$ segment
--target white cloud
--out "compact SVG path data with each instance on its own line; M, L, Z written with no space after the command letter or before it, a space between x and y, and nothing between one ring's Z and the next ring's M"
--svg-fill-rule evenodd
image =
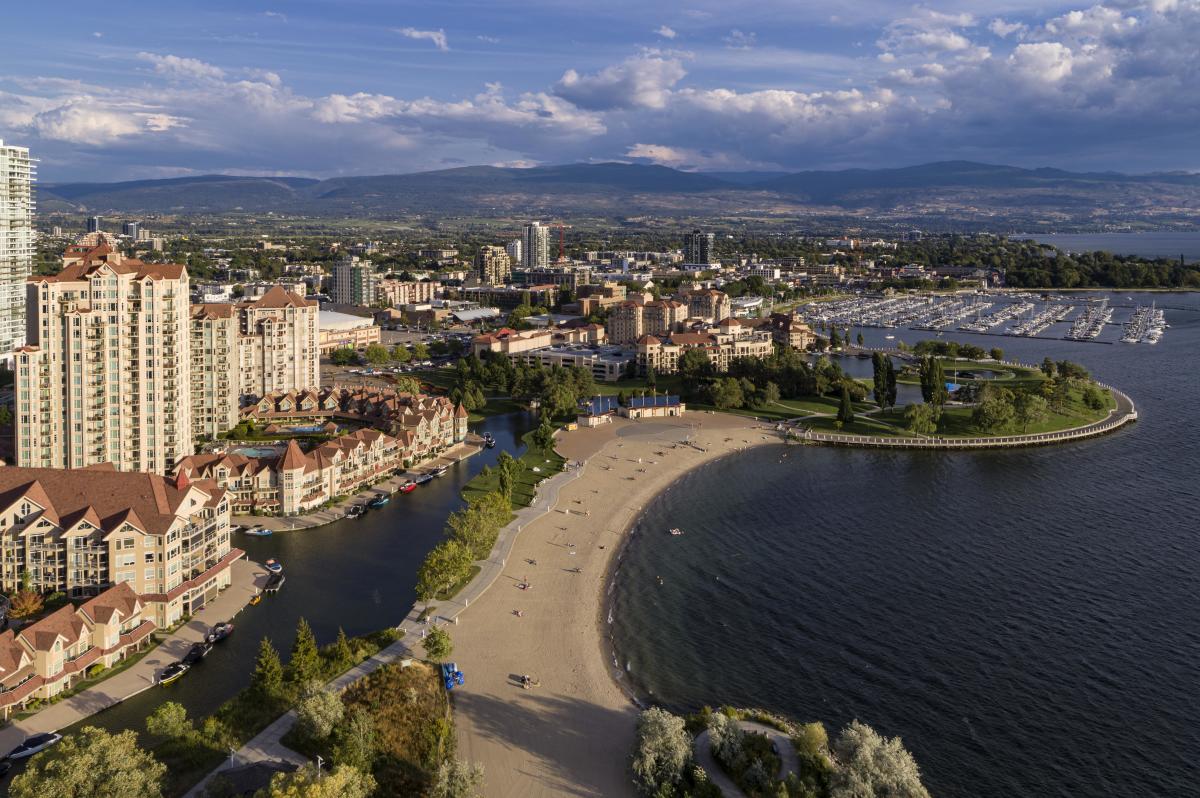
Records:
M395 29L395 32L405 37L416 40L428 40L432 42L438 50L445 51L449 50L447 38L443 29L433 30L421 30L410 27Z
M658 35L664 38L673 40L678 36L677 31L666 25L662 25L654 32Z
M104 34L101 32L97 31L92 33L93 38L102 38Z
M1069 47L1057 42L1024 43L1016 47L1008 59L1015 72L1024 77L1031 83L1056 83L1071 74L1074 55Z
M275 19L285 23L289 20L285 13L268 10L261 13L265 16L265 17Z
M758 36L753 32L746 32L736 28L730 30L730 34L723 39L727 47L735 49L749 49L754 47Z
M1019 36L1025 32L1028 28L1024 23L1014 22L1010 23L1000 18L995 18L989 24L987 29L1000 38L1006 38L1014 34Z
M31 128L40 136L47 139L83 145L98 146L110 144L121 138L137 134L141 128L136 119L130 115L108 111L81 98L33 116Z
M582 75L574 70L567 70L554 88L555 94L582 108L596 110L637 107L654 109L664 107L669 91L686 73L679 58L646 55L628 59L620 64L608 67L595 74Z
M483 42L495 44L501 41L499 38L491 36L483 35L477 35L476 39Z
M226 75L223 70L215 66L196 59L171 55L162 55L146 52L142 52L137 55L140 60L153 64L155 72L168 78L186 80L220 80Z

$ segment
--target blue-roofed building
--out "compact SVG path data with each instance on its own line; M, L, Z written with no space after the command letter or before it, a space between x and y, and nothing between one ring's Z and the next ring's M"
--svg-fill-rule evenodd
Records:
M578 422L583 426L593 427L601 424L610 422L612 417L621 410L617 396L607 395L609 396L597 396L580 403L580 409L577 415Z
M641 395L630 397L626 406L619 405L618 396L596 396L580 403L577 419L582 426L593 427L611 421L614 416L619 415L632 419L678 416L682 415L686 408L680 397L675 395Z

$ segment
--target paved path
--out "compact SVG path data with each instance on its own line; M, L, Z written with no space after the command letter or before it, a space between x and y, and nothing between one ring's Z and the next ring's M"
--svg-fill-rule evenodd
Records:
M524 525L548 512L557 501L559 489L582 474L582 469L572 469L555 475L538 485L533 505L517 511L515 520L501 530L489 559L480 563L480 573L452 600L437 603L436 615L429 620L435 623L445 622L454 623L457 616L475 599L482 595L501 574L516 537ZM282 739L297 721L294 711L289 711L257 735L186 794L184 798L199 798L210 780L222 770L261 761L282 760L302 764L308 760L284 745ZM414 605L397 628L405 633L405 638L392 644L367 660L330 681L327 686L339 692L349 685L385 665L413 655L412 647L419 643L429 625L418 620L422 608Z
M160 645L131 667L71 697L52 705L29 717L0 730L0 752L8 752L30 735L64 728L154 686L161 670L184 656L193 643L200 641L215 624L232 619L265 584L267 574L258 564L239 559L231 564L232 584L203 608L185 625L166 637Z
M695 760L705 771L709 778L722 792L728 798L746 798L745 794L725 772L717 762L711 750L709 730L705 730L695 739L693 748ZM773 727L753 721L738 721L740 727L746 732L763 734L773 741L781 760L781 765L777 776L781 781L791 772L799 773L799 757L787 734Z

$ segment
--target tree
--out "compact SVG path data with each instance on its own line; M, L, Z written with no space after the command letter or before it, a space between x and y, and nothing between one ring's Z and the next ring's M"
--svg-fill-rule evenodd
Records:
M683 719L659 708L652 708L642 712L638 718L636 746L631 760L636 784L644 795L669 795L671 787L678 783L691 759L692 753L691 738L686 729Z
M709 715L707 725L710 742L714 756L732 772L739 772L745 765L745 753L744 749L745 735L737 720L722 712L715 712Z
M264 698L275 699L281 695L283 682L283 669L278 652L267 637L262 637L251 682L251 688L255 693Z
M439 765L429 794L430 798L476 798L482 794L484 770L481 765L450 758Z
M343 719L344 706L339 696L335 693L326 689L320 681L314 680L307 683L295 707L297 715L297 729L309 740L324 740Z
M163 778L168 770L150 754L138 747L136 732L127 730L115 735L89 725L77 733L68 735L57 745L31 759L26 770L12 780L8 794L14 798L161 798Z
M392 350L391 359L400 364L405 364L412 360L412 353L404 344L397 344Z
M421 361L429 359L430 355L428 346L423 342L416 342L412 348L412 355L414 360Z
M774 382L768 380L763 389L763 404L768 405L777 403L781 398L781 392L779 386Z
M469 572L473 557L470 547L457 539L451 539L444 541L433 548L426 557L418 571L416 592L419 599L426 602L435 598L438 593L449 588L462 579Z
M940 361L935 356L929 356L921 359L920 370L920 376L922 395L925 402L935 404L939 406L945 404L949 397L945 385L945 375Z
M383 365L391 360L391 353L389 349L381 344L377 343L372 343L365 349L363 357L366 362L374 366Z
M13 419L12 411L5 405L0 405L0 427L5 427L11 424Z
M355 655L348 638L343 628L339 626L338 633L334 643L329 650L328 657L338 672L350 667L354 664Z
M1053 378L1056 374L1056 367L1054 361L1048 356L1044 358L1044 359L1041 365L1041 370L1047 378Z
M453 644L449 635L443 628L435 626L427 632L422 642L427 656L434 662L441 662L450 657L453 651Z
M336 763L353 767L363 772L370 772L375 755L375 742L376 736L375 723L370 713L361 707L355 706L346 711L343 723L336 728L334 734L333 758Z
M1106 394L1095 382L1091 382L1083 389L1082 398L1085 404L1092 410L1098 411L1108 407L1109 403Z
M656 388L656 370L653 365L647 365L645 380L647 386L653 390Z
M553 435L554 431L547 418L543 418L542 422L532 436L533 443L540 449L544 451L549 451L553 445Z
M298 622L296 636L291 649L286 673L288 681L298 685L303 685L312 680L320 678L322 670L320 656L315 637L310 626L305 618L301 617Z
M982 392L981 396L972 413L972 422L978 429L988 432L997 432L1006 429L1014 420L1015 415L1013 401L1013 394L1009 389L987 385Z
M891 798L929 798L929 793L921 782L918 766L899 738L885 739L867 725L854 720L841 732L834 745L834 751L840 766L833 775L831 798L862 798L866 796L887 796Z
M989 354L992 359L996 361L1002 361L1004 358L1004 350L998 347L994 347L990 349Z
M712 403L719 410L726 410L741 407L745 401L742 388L738 381L730 376L714 382L710 389Z
M925 435L935 434L941 412L938 406L927 403L909 404L905 409L904 416L906 423L906 429L914 434Z
M891 360L881 352L875 352L872 357L873 379L873 391L875 400L880 408L886 408L887 404L887 370L886 361Z
M898 394L896 373L893 361L890 357L886 357L886 400L888 408L895 407Z
M152 735L173 740L183 738L195 730L191 721L187 716L186 708L174 701L167 701L158 707L146 720L146 730Z
M686 350L678 360L678 371L682 379L686 381L696 381L703 377L709 376L712 366L710 358L704 350L697 348Z
M857 345L861 348L864 344L864 337L861 331L857 334L856 339Z
M855 417L848 387L843 383L839 407L836 418L844 424L848 424L853 423Z
M31 588L31 580L27 570L21 570L21 588L11 596L10 616L16 618L30 617L42 611L44 604L44 599L42 595Z
M831 349L837 349L841 348L842 342L836 328L830 328L829 343Z
M331 351L330 358L332 363L339 366L344 366L353 364L358 361L358 356L354 349L349 347L344 347Z
M1029 425L1038 423L1046 418L1049 412L1048 401L1039 395L1027 392L1020 392L1013 401L1013 410L1016 421L1021 425L1023 433L1027 431Z
M318 775L316 768L309 764L293 773L282 773L274 775L269 786L256 794L268 798L368 798L377 786L373 776L343 764L322 775Z

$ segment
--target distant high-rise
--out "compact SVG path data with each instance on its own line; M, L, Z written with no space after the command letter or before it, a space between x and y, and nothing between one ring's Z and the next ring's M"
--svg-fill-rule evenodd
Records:
M506 283L512 271L510 258L505 248L497 246L483 246L476 257L475 264L478 275L481 282L490 285L498 285Z
M533 222L525 227L522 251L522 265L526 268L535 268L548 266L550 262L549 253L549 228L538 222Z
M101 231L102 221L102 216L94 216L87 219L87 232L92 233Z
M522 239L517 238L510 241L505 245L505 250L509 257L512 264L523 264L522 251Z
M378 300L378 278L375 272L374 265L371 261L363 261L353 256L347 256L334 265L331 298L335 303L364 306L374 305Z
M136 242L139 236L140 226L139 222L125 222L122 226L122 234L129 237Z
M34 202L32 190L36 168L27 148L6 145L0 139L0 357L7 357L12 350L22 345L26 341L25 282L31 271L34 248L33 220Z
M712 261L714 234L703 232L698 229L684 235L684 263L689 264L708 264Z

